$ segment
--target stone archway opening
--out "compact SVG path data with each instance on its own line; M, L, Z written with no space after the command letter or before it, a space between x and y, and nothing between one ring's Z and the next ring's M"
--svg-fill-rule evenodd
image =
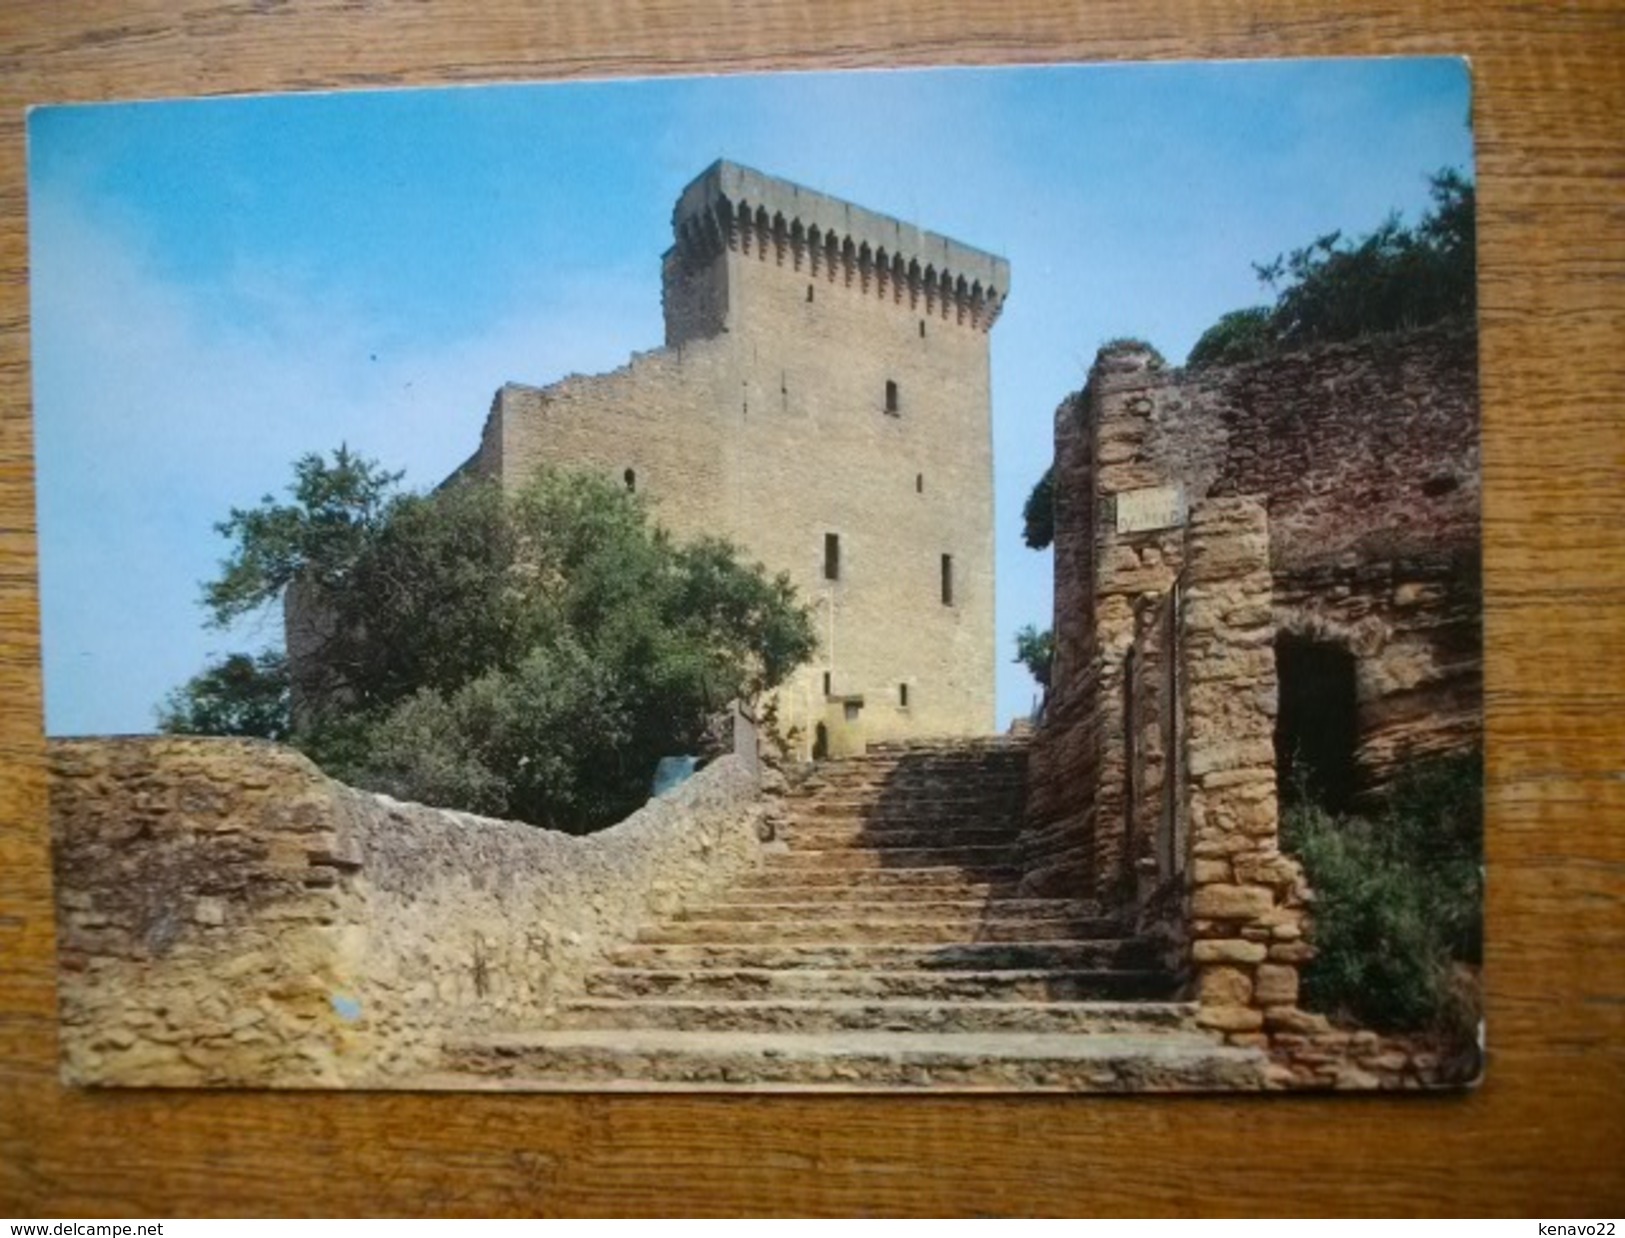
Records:
M1347 811L1357 790L1358 772L1355 757L1357 733L1356 662L1353 653L1341 644L1282 632L1275 639L1279 700L1274 739L1279 796L1283 805L1308 797L1332 813Z

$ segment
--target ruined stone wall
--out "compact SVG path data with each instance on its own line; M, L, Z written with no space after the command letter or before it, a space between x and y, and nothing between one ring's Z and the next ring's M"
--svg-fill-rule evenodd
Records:
M1036 735L1025 834L1033 864L1045 871L1044 887L1116 902L1131 895L1135 884L1126 852L1129 778L1124 675L1129 652L1142 623L1172 586L1182 566L1183 536L1179 521L1145 529L1119 526L1117 507L1120 495L1168 485L1165 462L1168 422L1182 410L1178 400L1168 400L1163 375L1149 349L1130 347L1104 350L1097 359L1085 390L1065 403L1057 415L1054 628L1057 648L1044 724Z
M1355 759L1363 788L1379 788L1405 759L1463 750L1481 736L1482 649L1480 612L1476 344L1471 330L1440 328L1325 347L1238 366L1191 372L1168 369L1143 345L1103 349L1085 390L1065 401L1056 415L1054 581L1056 654L1044 725L1035 739L1028 821L1033 853L1046 865L1062 853L1075 858L1069 877L1103 896L1124 880L1121 850L1124 789L1121 668L1139 609L1154 603L1180 569L1178 530L1120 535L1112 519L1117 495L1140 488L1178 487L1188 503L1210 496L1257 494L1270 516L1275 630L1346 648L1355 657Z
M587 969L646 922L719 889L758 858L764 809L751 762L731 754L611 829L584 838L391 800L338 785L289 749L252 741L163 738L59 741L50 746L64 1072L70 1082L136 1085L332 1086L408 1084L432 1071L447 1036L527 1022L579 988Z
M1266 1082L1278 1090L1399 1089L1471 1082L1479 1070L1476 1054L1425 1035L1385 1035L1369 1029L1334 1025L1324 1016L1298 1007L1301 971L1312 959L1313 895L1298 861L1280 850L1273 730L1276 706L1270 525L1259 502L1228 497L1201 504L1191 511L1180 628L1186 687L1183 717L1191 855L1185 905L1188 957L1198 1009L1196 1020L1235 1045L1265 1049L1271 1060Z
M631 469L656 518L679 536L724 535L773 571L787 571L815 612L820 654L780 695L781 723L800 728L803 752L828 709L861 699L861 730L868 739L990 733L995 727L994 555L988 335L1009 278L1002 260L736 165L718 164L690 185L673 216L677 242L663 261L667 345L606 376L574 376L545 389L508 386L499 394L477 465L516 486L540 463L600 469L619 481ZM839 538L839 578L825 578L825 538ZM943 601L944 555L951 560L951 602Z
M1235 1043L1268 1049L1273 1087L1405 1087L1471 1078L1474 1063L1445 1059L1425 1040L1338 1027L1297 1007L1298 968L1313 957L1306 940L1308 896L1297 862L1280 853L1277 831L1277 640L1284 634L1345 648L1354 656L1355 760L1365 789L1378 788L1403 759L1466 748L1482 733L1476 355L1471 332L1444 327L1196 373L1169 370L1144 346L1116 345L1101 352L1086 387L1057 411L1055 474L1055 661L1044 721L1034 740L1026 833L1031 888L1090 896L1136 916L1139 929L1166 942L1171 962L1189 969L1202 1023ZM1153 669L1167 655L1160 639L1175 580L1180 580L1176 691ZM1120 521L1121 504L1138 494L1182 494L1165 521ZM1151 881L1168 846L1186 847L1184 882ZM1166 815L1168 791L1184 801L1184 820ZM1168 759L1183 754L1185 775L1169 777Z
M1210 493L1268 495L1278 627L1348 648L1356 657L1359 765L1366 787L1383 785L1404 760L1463 750L1481 736L1482 648L1480 566L1480 475L1475 335L1469 326L1440 328L1332 346L1233 368L1214 375L1203 397L1225 429L1225 452Z
M624 367L603 375L573 375L544 389L508 383L497 395L486 436L500 443L500 472L492 473L508 488L518 488L543 466L597 470L622 485L630 469L634 490L649 502L654 520L682 539L723 532L722 498L729 485L722 444L727 428L726 406L734 404L737 386L731 356L714 341L702 341L677 349L662 349L637 355Z
M1199 380L1194 397L1223 427L1223 455L1206 493L1267 495L1272 538L1272 567L1278 574L1357 553L1361 559L1401 558L1439 548L1476 547L1480 536L1480 481L1476 333L1469 327L1440 327L1325 346L1211 372Z

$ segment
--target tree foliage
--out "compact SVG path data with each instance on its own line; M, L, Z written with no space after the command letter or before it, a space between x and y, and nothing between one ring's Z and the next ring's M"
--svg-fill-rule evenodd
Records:
M257 719L263 733L287 738L345 781L408 798L580 831L611 823L641 804L658 757L696 749L710 716L734 699L753 699L777 686L813 654L816 642L810 617L787 577L742 564L733 546L711 538L680 546L652 525L642 500L595 476L546 471L512 496L492 483L468 481L423 496L394 490L398 478L341 449L328 461L312 456L297 461L289 504L267 498L218 526L236 545L204 596L216 623L227 623L295 588L302 635L294 670L295 713ZM170 698L165 729L208 730L220 710L209 705L222 668L211 668Z
M159 709L159 728L170 733L287 739L289 730L289 677L285 658L277 651L267 651L253 656L235 652L190 681L185 688L171 692Z
M1268 353L1277 347L1278 337L1272 309L1266 306L1257 306L1226 313L1201 336L1189 355L1187 364L1194 368L1217 365L1227 365L1255 359Z
M1448 168L1430 177L1431 206L1413 228L1403 225L1395 214L1362 238L1349 239L1335 231L1254 268L1261 283L1275 294L1274 304L1227 313L1197 341L1186 362L1196 368L1250 360L1314 344L1360 338L1365 335L1411 329L1448 319L1469 319L1476 309L1475 190L1471 180Z
M280 503L267 494L256 508L232 509L228 519L215 525L216 531L234 543L233 554L221 564L220 577L204 586L205 602L214 625L220 628L279 599L285 587L299 574L312 573L314 583L327 591L343 588L345 576L387 514L395 487L403 474L387 472L340 445L330 465L320 454L310 453L294 462L295 481L288 487L293 503Z
M1054 650L1053 631L1048 629L1039 632L1034 625L1029 624L1021 628L1016 635L1016 656L1014 660L1024 666L1035 681L1046 690L1050 687Z
M1025 544L1031 549L1042 550L1051 545L1054 539L1054 470L1052 464L1035 485L1025 503L1023 513L1024 528L1023 535Z
M1282 844L1301 860L1316 896L1312 933L1317 956L1304 975L1304 998L1310 1008L1353 1017L1371 1027L1398 1030L1433 1029L1471 1040L1478 1013L1462 974L1482 962L1482 756L1475 754L1418 763L1403 773L1385 799L1363 815L1334 815L1324 810L1303 787L1285 803L1282 819Z

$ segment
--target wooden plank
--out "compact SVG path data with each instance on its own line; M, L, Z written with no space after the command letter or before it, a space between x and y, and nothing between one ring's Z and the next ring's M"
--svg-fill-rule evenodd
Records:
M9 0L0 19L0 1214L49 1216L322 1213L1424 1213L1619 1214L1625 1200L1625 677L1625 362L1625 230L1619 186L1625 174L1625 19L1616 3L1407 5L1375 0L1110 0L1081 7L1056 0L940 0L908 4L635 0L595 5L497 0L403 4L205 2L201 0ZM23 105L54 101L689 71L1123 58L1467 52L1475 62L1482 278L1490 800L1488 1002L1492 1054L1487 1084L1470 1097L1408 1099L981 1099L74 1093L56 1083L29 416Z

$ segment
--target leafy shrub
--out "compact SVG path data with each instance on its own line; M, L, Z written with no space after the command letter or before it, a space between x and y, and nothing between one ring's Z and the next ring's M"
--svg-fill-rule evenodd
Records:
M490 482L465 481L425 495L397 492L395 475L342 448L328 460L312 454L295 462L290 504L267 496L257 508L237 509L217 528L235 544L204 599L219 626L278 602L291 585L306 591L312 637L290 669L279 655L233 656L172 693L159 719L167 731L258 735L286 739L345 782L409 799L581 832L611 824L642 804L659 757L699 749L715 714L734 699L753 701L785 681L817 648L812 620L788 578L742 562L734 547L715 538L679 545L651 523L641 498L598 476L545 470L512 495Z
M1053 465L1051 465L1037 482L1026 500L1023 511L1023 541L1030 549L1041 550L1051 545L1054 539L1054 490Z
M1478 754L1419 763L1402 774L1382 803L1367 815L1331 815L1304 795L1289 801L1282 822L1283 845L1301 860L1315 894L1312 939L1318 955L1304 973L1305 1004L1329 1014L1349 1016L1373 1028L1395 1031L1434 1030L1457 1040L1470 1035L1478 1017L1473 987L1463 983L1463 971L1482 962L1482 759Z
M169 733L200 734L285 740L288 736L290 681L285 657L278 651L265 651L257 655L233 653L193 679L185 688L172 691L158 709L159 729Z
M1099 352L1103 353L1116 352L1144 352L1149 354L1151 370L1165 370L1167 363L1161 352L1146 340L1137 337L1121 336L1109 339L1100 345Z
M1188 356L1186 364L1191 368L1238 363L1265 355L1275 348L1277 342L1270 307L1258 306L1226 313L1200 337Z
M1447 168L1430 177L1431 207L1414 227L1405 226L1393 214L1371 232L1352 240L1335 231L1254 268L1261 284L1275 293L1274 305L1229 312L1203 334L1186 360L1189 367L1242 362L1319 343L1357 339L1367 335L1411 329L1449 319L1470 320L1476 308L1475 188L1471 180Z
M1043 688L1049 689L1053 663L1054 647L1053 631L1049 629L1039 632L1034 625L1027 624L1016 633L1016 654L1015 661L1025 666L1032 678Z

